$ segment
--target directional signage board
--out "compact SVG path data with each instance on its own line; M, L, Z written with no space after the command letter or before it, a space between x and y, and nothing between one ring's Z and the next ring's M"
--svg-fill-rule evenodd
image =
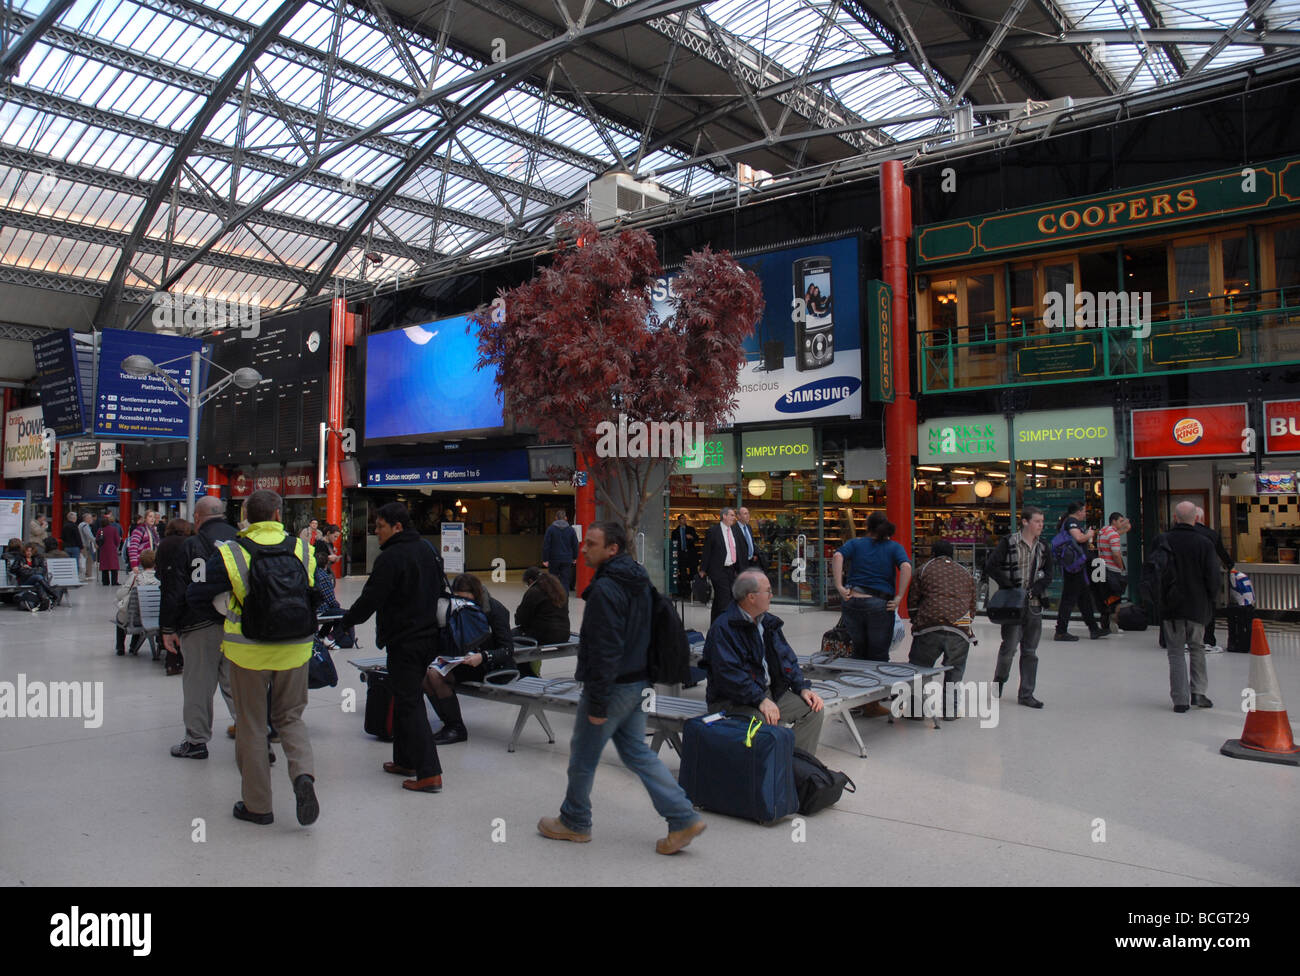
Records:
M72 329L66 329L51 333L31 342L36 370L36 376L45 423L54 430L58 438L82 435L86 433L80 365Z
M383 487L456 485L466 483L506 481L527 481L529 477L528 456L525 450L519 450L473 454L456 458L454 462L442 461L418 465L412 464L396 465L388 464L367 466L366 485L373 488Z
M194 383L202 383L201 377L191 377L190 354L196 350L202 352L202 343L200 339L120 330L104 330L101 338L94 424L94 434L121 439L149 438L182 439L188 438L188 407L157 376L135 377L121 369L121 361L132 355L145 355L170 376L187 392Z

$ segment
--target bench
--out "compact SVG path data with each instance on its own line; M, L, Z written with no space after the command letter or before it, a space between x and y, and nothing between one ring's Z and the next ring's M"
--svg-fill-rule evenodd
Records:
M141 584L132 588L128 598L128 622L124 629L128 636L143 635L148 640L153 660L158 660L160 656L158 648L160 628L161 590L160 584Z
M78 561L71 557L53 557L46 560L47 572L47 580L51 586L64 588L64 601L71 607L71 602L67 595L71 590L86 585L80 577Z
M941 675L950 668L946 665L925 667L907 662L888 661L884 662L862 660L848 657L833 657L820 652L799 658L800 667L807 676L822 675L850 684L879 682L888 689L887 697L893 698L893 686L900 682L906 683L910 690L915 679L920 676L923 686L930 677ZM939 729L938 715L932 717L934 728ZM892 710L888 722L893 723Z
M20 588L9 579L7 563L0 558L0 593L10 593L15 592Z

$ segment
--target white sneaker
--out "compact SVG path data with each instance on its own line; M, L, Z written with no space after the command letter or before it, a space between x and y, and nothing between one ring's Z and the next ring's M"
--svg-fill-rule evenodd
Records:
M1217 645L1205 645L1205 649L1206 653L1225 653L1225 648L1216 644Z

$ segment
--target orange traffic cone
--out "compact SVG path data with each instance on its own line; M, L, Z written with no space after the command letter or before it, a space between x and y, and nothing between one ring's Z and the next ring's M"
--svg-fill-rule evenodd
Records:
M1300 766L1300 748L1296 747L1261 620L1254 619L1251 640L1250 686L1255 692L1255 707L1247 714L1242 738L1225 742L1220 751L1229 757Z

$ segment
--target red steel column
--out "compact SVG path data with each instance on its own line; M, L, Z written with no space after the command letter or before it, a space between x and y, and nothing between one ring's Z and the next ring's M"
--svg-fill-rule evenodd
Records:
M206 479L206 494L215 497L220 497L222 487L229 484L229 477L226 469L213 465L208 465Z
M334 298L331 306L330 351L327 422L330 429L326 436L327 523L342 525L343 491L340 464L342 457L342 438L344 402L344 363L348 314L346 298ZM342 562L335 564L335 576L341 575Z
M577 469L587 473L587 481L585 486L575 488L574 505L574 522L583 527L583 537L596 518L596 509L595 488L586 456L581 452L576 452ZM587 566L580 550L575 569L576 575L576 592L580 595L590 583L595 571Z
M4 439L7 432L7 415L14 407L16 400L16 390L6 387L3 391L3 411L4 417L0 417L0 424L6 424L5 428L0 426L0 459L3 458ZM3 465L0 461L0 489L7 487L3 473Z
M913 503L913 459L917 452L917 414L911 388L911 345L909 332L906 243L911 234L910 192L903 180L903 167L901 161L886 161L881 170L882 253L882 278L893 290L892 322L893 326L892 347L895 400L885 406L887 471L887 495L886 516L897 528L895 537L911 556L914 524Z
M125 470L123 458L119 462L118 517L118 522L124 538L131 527L131 520L133 497L134 479L133 474Z
M52 454L51 500L52 513L50 523L50 532L57 532L61 550L62 530L64 514L63 509L63 498L64 490L59 465L58 442L53 445Z

